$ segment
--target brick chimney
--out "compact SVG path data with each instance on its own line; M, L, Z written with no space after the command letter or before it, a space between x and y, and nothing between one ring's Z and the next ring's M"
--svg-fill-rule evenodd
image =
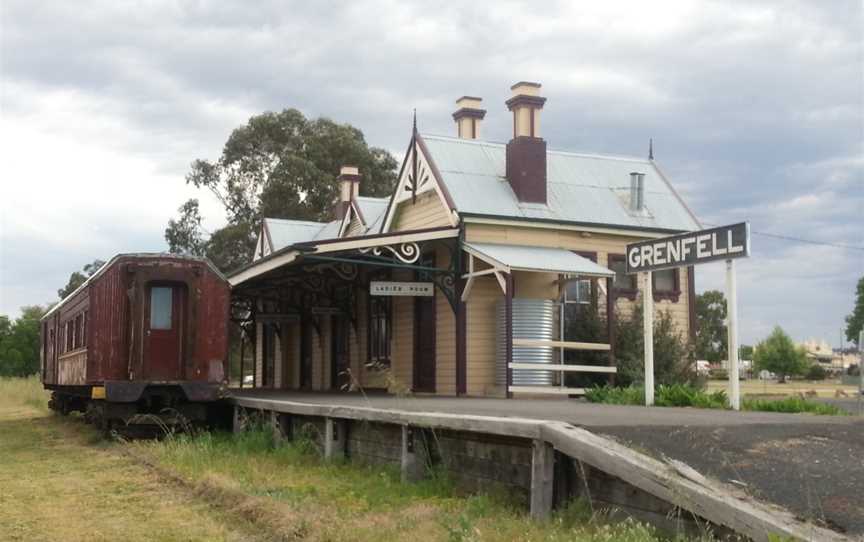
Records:
M341 166L339 177L336 178L340 181L339 192L339 198L336 203L334 211L336 219L341 220L347 212L352 200L359 196L360 175L358 166Z
M479 139L480 135L480 125L487 111L481 108L482 98L469 96L463 96L456 101L457 109L453 114L453 118L456 122L457 126L457 134L459 138L470 139Z
M512 86L513 96L505 103L513 115L513 136L506 148L506 176L519 201L524 202L547 203L546 177L546 143L540 136L540 113L547 99L539 95L541 84L529 82L519 82Z

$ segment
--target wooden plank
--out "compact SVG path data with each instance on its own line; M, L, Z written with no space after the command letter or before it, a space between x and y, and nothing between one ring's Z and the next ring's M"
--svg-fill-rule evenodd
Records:
M575 388L552 386L510 386L509 390L514 393L550 394L563 395L577 395L586 393L584 388Z
M561 348L569 350L580 350L607 351L611 350L610 344L564 341L532 339L521 339L513 338L513 347L548 347Z
M681 470L629 448L617 442L563 422L545 422L543 428L544 439L563 453L619 478L636 487L717 524L726 526L757 541L768 542L770 534L802 540L838 541L849 539L833 531L799 521L793 514L781 508L756 501L742 492L734 493L732 489L717 483L711 482L700 476L683 476Z
M540 520L548 518L551 513L553 504L554 474L554 448L546 442L540 439L535 439L532 443L532 453L530 495L530 513L532 518Z
M413 411L354 406L341 406L249 397L233 397L232 400L236 405L247 408L269 410L307 416L330 417L346 419L364 420L401 425L409 424L418 427L458 430L528 438L538 438L540 431L540 425L536 419L518 418L505 418L501 417Z
M518 369L552 371L575 372L587 372L610 373L617 373L617 367L586 365L565 365L555 364L533 363L510 363L510 369Z

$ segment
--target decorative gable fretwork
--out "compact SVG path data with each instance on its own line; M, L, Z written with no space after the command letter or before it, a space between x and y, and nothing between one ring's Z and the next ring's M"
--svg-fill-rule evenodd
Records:
M418 139L420 135L415 132L410 144L401 168L399 179L384 221L382 232L390 232L393 225L393 220L402 204L416 204L418 196L429 193L434 193L447 215L450 226L456 226L457 222L455 210L451 210L439 181L436 177L429 158L425 154Z

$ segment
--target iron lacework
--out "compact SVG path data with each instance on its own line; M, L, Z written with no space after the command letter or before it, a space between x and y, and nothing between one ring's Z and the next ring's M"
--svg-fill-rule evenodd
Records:
M459 302L456 288L456 284L460 268L460 253L454 243L441 240L435 240L424 243L434 244L445 247L449 253L449 264L447 268L426 266L415 263L420 259L421 249L417 243L400 243L398 247L383 245L370 250L360 251L337 256L306 254L304 260L310 262L324 262L338 264L368 265L373 266L414 271L419 279L432 282L445 297L455 313Z

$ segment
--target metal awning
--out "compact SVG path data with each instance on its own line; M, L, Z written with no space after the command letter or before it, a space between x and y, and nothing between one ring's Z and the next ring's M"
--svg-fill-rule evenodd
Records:
M462 245L468 253L488 263L503 272L517 271L547 272L577 275L583 277L614 277L615 273L610 270L566 249L517 245L509 245L486 243L467 242Z
M557 248L470 242L466 242L461 246L469 256L469 272L462 277L467 279L461 298L463 302L468 300L475 278L485 275L494 275L504 293L507 289L505 283L504 275L516 271L541 272L593 278L614 278L614 272L566 249ZM475 258L487 263L491 268L477 271L474 265Z

